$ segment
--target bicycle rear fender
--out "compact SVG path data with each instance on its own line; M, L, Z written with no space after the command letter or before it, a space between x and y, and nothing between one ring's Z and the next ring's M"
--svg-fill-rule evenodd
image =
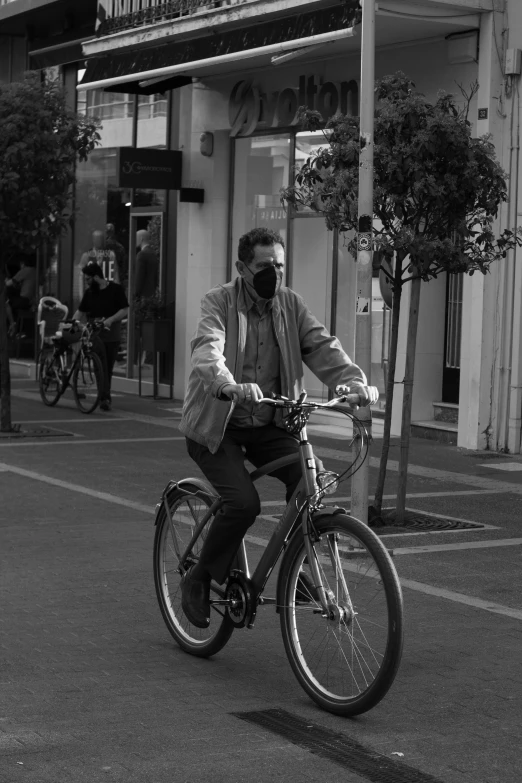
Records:
M156 504L156 511L154 524L157 525L159 513L163 505L163 499L170 490L189 488L191 486L205 494L210 496L214 500L218 499L218 497L210 484L205 480L198 477L190 477L179 481L170 481L164 489L162 498L160 502Z
M325 518L332 517L339 514L346 514L347 512L345 508L334 506L330 507L325 507L313 512L312 517L313 521L316 522ZM284 604L284 586L281 579L281 568L279 569L276 594L276 612L280 614L280 609ZM295 531L294 535L302 535L301 526Z

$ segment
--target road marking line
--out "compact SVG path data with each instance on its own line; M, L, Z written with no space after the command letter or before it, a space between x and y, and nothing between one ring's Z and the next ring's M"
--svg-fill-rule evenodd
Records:
M8 471L18 475L82 494L86 495L115 504L151 514L155 514L155 509L151 506L132 501L107 493L85 487L84 486L61 480L33 471L28 470L4 463L0 463L0 471Z
M522 494L522 484L509 482L485 477L455 472L446 471L434 468L428 468L416 465L408 465L408 474L454 483L465 484L476 487L481 490L499 490L516 494ZM346 452L334 449L319 446L315 446L314 449L317 455L346 462L349 456ZM399 471L399 464L397 460L388 460L387 469L395 472ZM370 457L369 461L370 467L379 468L380 460L375 457Z
M133 421L132 417L114 417L109 414L102 417L97 417L90 415L84 415L80 418L68 419L49 419L27 420L15 420L19 424L39 424L54 425L62 423L79 423L102 422L106 423L109 421Z
M6 447L10 448L21 447L55 446L58 445L62 448L69 445L107 444L128 443L153 442L161 442L184 441L185 436L131 438L107 439L90 439L75 434L73 438L64 436L62 440L59 436L48 436L53 437L53 441L45 441L40 438L27 441L21 441L5 442L0 439L0 447Z
M522 620L522 610L515 609L493 602L487 601L457 592L437 587L412 580L399 577L402 586L412 590L436 597L438 597L458 603L516 619ZM267 540L247 534L244 541L266 548L268 542Z
M143 414L132 413L130 414L126 411L121 413L118 411L112 410L112 415L117 418L129 417L133 420L138 422L161 426L177 430L179 431L179 420L172 417L161 418Z
M13 389L11 395L11 396L32 401L37 401L41 402L40 394L38 389L34 389L30 391L19 389ZM62 402L68 403L75 406L74 400L71 395L72 391L71 387L69 386L65 393L67 396L62 395L59 400ZM120 398L124 396L122 393L116 393L111 391L111 397ZM30 379L34 384L34 380ZM89 396L93 396L93 394L89 394Z
M514 609L503 605L469 596L464 594L442 588L439 588L412 580L400 578L401 586L436 597L438 597L494 613L510 617L515 619L522 620L522 610Z
M503 494L505 490L474 490L452 491L445 491L421 493L408 493L407 498L426 498L437 497L474 496L490 494ZM337 502L351 502L351 496L333 496L328 502L334 504ZM261 503L262 507L275 506L281 506L283 509L286 505L283 500L279 501L264 501ZM383 495L383 500L396 500L396 494L390 494L388 495ZM419 513L428 513L432 516L436 516L433 512L419 511ZM438 515L442 518L456 519L445 515ZM371 494L368 499L374 499Z
M125 499L111 494L90 489L86 487L50 477L40 473L9 465L5 463L0 463L0 471L8 471L29 478L62 488L145 513L152 515L156 512L153 507ZM513 618L522 620L522 610L515 610L496 603L484 601L467 595L406 579L400 579L401 583L404 587L430 595L442 598ZM256 545L266 547L268 540L246 534L245 540Z
M501 463L495 464L490 463L480 464L479 466L481 467L498 470L511 472L516 471L522 471L522 463L512 462L505 462Z
M450 544L439 544L414 547L394 548L393 555L403 555L423 553L433 553L445 551L454 551L474 549L502 547L507 546L514 546L522 544L522 538L513 538L507 539L494 540L496 539L469 542L465 542Z

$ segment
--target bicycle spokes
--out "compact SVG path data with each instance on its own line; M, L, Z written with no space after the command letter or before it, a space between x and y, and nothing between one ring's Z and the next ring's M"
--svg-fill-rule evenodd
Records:
M303 540L297 543L287 557L293 559L284 571L287 583L285 604L282 608L282 626L290 662L302 685L320 705L340 714L357 714L368 709L380 700L391 684L399 662L402 643L402 605L399 586L389 556L374 534L353 518L345 517L332 522L324 521L317 525L319 538L313 545L316 569L312 568ZM306 601L298 600L298 589L304 574L311 578L312 570L317 570L326 596L326 602L315 600ZM352 524L362 535L354 535L349 531Z

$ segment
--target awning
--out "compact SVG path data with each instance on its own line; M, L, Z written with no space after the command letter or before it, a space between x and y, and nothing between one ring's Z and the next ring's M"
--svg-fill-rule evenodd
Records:
M283 56L310 47L327 46L354 36L354 25L359 19L358 1L348 5L301 14L244 28L225 31L178 43L174 42L154 47L135 49L118 53L113 50L109 53L87 60L86 71L78 90L100 89L124 92L161 92L190 82L192 78L224 66L241 67L242 63L265 57L269 63L271 57Z

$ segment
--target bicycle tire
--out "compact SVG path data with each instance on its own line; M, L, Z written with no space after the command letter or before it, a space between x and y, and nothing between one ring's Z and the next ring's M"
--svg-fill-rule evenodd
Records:
M79 410L85 414L90 414L96 409L100 401L102 388L103 370L103 365L98 355L90 351L88 352L82 352L73 372L72 383L72 389L76 404Z
M324 586L331 590L332 606L329 617L323 612L318 596L303 600L303 585L312 578L302 534L299 530L293 537L285 553L281 566L283 605L280 609L281 630L288 659L300 685L319 706L332 713L346 717L360 714L372 708L386 695L394 680L401 660L403 640L403 607L400 583L388 552L375 533L360 521L345 514L335 514L313 523L320 539L313 544ZM304 572L309 580L300 579L297 587L298 577Z
M40 358L38 372L39 391L41 398L45 405L51 407L56 405L62 394L61 365L57 357L53 351L42 352Z
M228 641L234 629L232 622L225 612L224 607L212 607L210 626L206 629L195 628L184 615L181 605L181 596L179 562L164 505L162 504L157 519L154 547L154 578L157 597L163 618L171 634L182 649L195 656L208 657L218 652ZM195 485L185 485L182 489L174 488L167 495L175 532L178 537L178 547L181 555L188 545L197 524L203 517L214 500ZM186 569L198 560L198 555L207 531L212 521L211 517L204 527L184 565Z

